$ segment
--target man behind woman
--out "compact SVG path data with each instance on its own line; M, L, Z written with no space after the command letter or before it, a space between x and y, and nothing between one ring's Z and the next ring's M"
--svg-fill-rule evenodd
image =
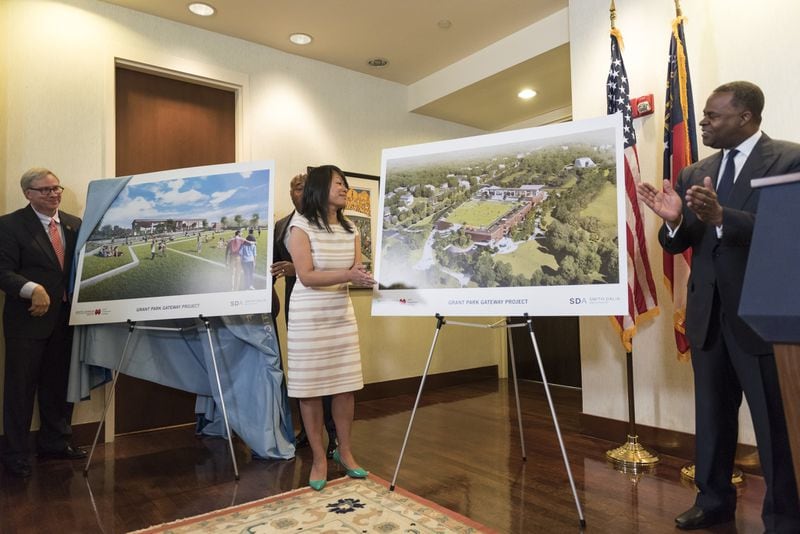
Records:
M300 400L300 409L313 456L309 485L316 490L321 490L326 484L327 460L322 435L323 421L322 396L331 395L333 417L337 431L338 447L333 456L345 469L349 477L364 478L368 474L354 459L350 441L354 410L354 391L363 388L363 382L357 325L348 290L349 283L359 287L370 287L376 282L361 263L360 238L353 224L343 214L349 187L342 171L335 166L326 165L310 169L303 193L303 214L291 220L289 246L297 276L297 282L291 295L288 329L288 394Z

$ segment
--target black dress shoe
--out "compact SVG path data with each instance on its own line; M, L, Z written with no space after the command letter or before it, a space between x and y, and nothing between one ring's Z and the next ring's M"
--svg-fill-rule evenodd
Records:
M7 461L3 461L4 470L11 476L19 478L25 478L30 477L32 473L30 464L25 460L11 460Z
M677 529L687 530L704 529L716 525L733 521L735 516L735 512L726 510L706 511L694 505L693 507L676 517L675 521Z
M42 459L58 459L73 460L87 458L87 452L79 448L75 448L68 444L65 448L57 451L48 451L42 450L38 451L37 456Z

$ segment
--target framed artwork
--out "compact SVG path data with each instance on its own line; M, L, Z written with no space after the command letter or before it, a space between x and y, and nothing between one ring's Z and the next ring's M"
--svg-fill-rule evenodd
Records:
M345 215L357 226L361 240L362 262L370 272L374 270L375 246L380 219L378 213L380 186L380 180L378 176L345 171L344 173L350 188L348 194L347 204L345 208Z

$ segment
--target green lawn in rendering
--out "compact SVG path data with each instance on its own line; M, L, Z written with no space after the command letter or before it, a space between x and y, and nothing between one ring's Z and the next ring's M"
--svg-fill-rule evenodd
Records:
M555 257L541 250L539 244L535 241L529 240L519 246L514 252L507 254L499 254L494 256L495 262L504 262L510 264L513 273L529 277L535 272L546 266L558 271L558 265Z
M601 191L589 205L585 209L580 212L580 215L586 217L591 216L596 217L607 231L608 235L612 236L616 235L617 221L617 214L616 189L614 185L606 182L603 186Z
M452 211L447 218L448 222L456 224L465 224L477 227L486 227L503 215L511 211L516 204L515 202L493 201L469 201L464 203Z
M225 263L225 247L219 248L218 244L221 237L226 244L234 235L234 230L225 230L227 231L217 233L209 232L203 232L201 237L202 243L200 254L197 253L197 236L193 235L186 238L178 238L175 240L167 243L168 250L172 249L184 252L202 258L221 263ZM265 273L268 265L272 263L271 258L267 258L267 229L262 229L260 233L256 230L254 233L256 240L257 254L256 259L256 273ZM247 237L247 231L242 231L242 237Z
M82 268L82 279L87 279L112 270L130 262L131 258L129 251L128 246L121 245L118 249L123 255L112 257L102 257L94 255L85 255Z
M230 291L231 273L225 266L225 248L216 248L220 237L226 240L233 236L233 231L209 235L209 243L204 241L200 254L196 253L197 236L167 242L166 256L162 257L158 253L151 261L150 242L144 242L132 247L140 262L136 267L80 290L79 301L86 302L169 296L169 295L200 294ZM267 273L267 265L272 262L267 257L267 231L263 229L256 242L258 251L255 274L263 276L254 280L256 289L264 289L272 282ZM99 260L115 258L95 258Z
M416 223L408 227L410 229L429 231L431 227L433 220L433 215L429 215Z

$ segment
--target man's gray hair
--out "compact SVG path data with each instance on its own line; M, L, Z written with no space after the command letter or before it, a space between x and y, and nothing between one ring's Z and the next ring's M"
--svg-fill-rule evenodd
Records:
M34 181L45 177L51 175L58 180L58 177L48 169L40 167L36 167L30 169L23 174L20 180L20 185L23 192L29 189Z

